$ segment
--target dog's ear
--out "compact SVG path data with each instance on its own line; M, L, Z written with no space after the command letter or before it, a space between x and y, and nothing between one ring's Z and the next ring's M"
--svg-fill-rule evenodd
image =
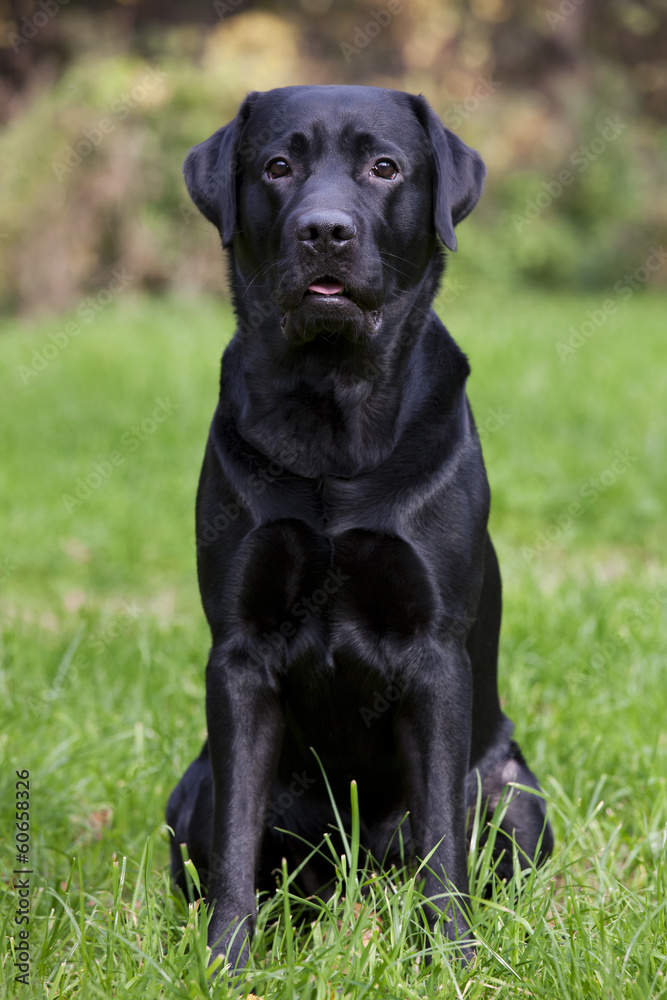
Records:
M236 223L237 201L236 195L239 145L242 133L258 94L253 92L246 97L235 118L228 124L217 131L208 139L192 148L185 159L183 170L186 185L193 202L206 218L217 227L221 235L223 247L230 246Z
M486 169L478 153L464 144L456 135L446 128L424 98L420 95L414 99L416 113L427 133L431 146L433 158L433 195L435 228L442 242L452 251L457 251L457 242L454 227L472 211L482 192Z

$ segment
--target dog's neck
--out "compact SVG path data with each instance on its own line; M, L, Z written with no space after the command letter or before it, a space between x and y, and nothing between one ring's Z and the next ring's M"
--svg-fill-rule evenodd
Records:
M429 306L424 312L423 301L431 302L440 275L435 267L418 287L395 298L395 305L386 309L383 327L377 338L356 344L319 337L305 345L289 345L282 336L276 312L264 317L258 309L248 309L239 293L234 296L239 329L223 358L220 403L234 421L240 436L270 460L276 460L295 474L314 479L328 475L348 478L377 468L392 454L407 422L427 404L419 387L426 383L425 372L433 368L435 352L443 366L440 399L461 389L468 373L467 362Z

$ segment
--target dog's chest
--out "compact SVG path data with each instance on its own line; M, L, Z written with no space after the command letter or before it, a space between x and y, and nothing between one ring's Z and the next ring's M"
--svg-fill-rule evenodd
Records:
M231 578L230 592L237 595L238 606L234 609L260 649L260 659L288 662L307 648L332 663L338 650L355 648L360 651L374 644L410 639L421 632L428 632L435 622L439 603L436 584L425 560L414 545L390 532L354 527L329 534L293 517L264 525L249 536Z

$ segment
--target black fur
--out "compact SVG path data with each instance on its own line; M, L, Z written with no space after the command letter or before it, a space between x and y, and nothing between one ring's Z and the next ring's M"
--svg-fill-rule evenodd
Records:
M197 543L200 590L213 641L206 673L208 742L175 789L168 804L174 877L185 885L179 845L185 842L214 907L208 938L215 954L228 950L231 964L244 964L255 917L255 889L271 889L283 855L294 868L328 829L334 818L311 746L320 757L344 819L349 820L349 780L358 782L364 846L377 858L399 863L399 824L407 855L419 858L433 850L425 892L438 895L445 875L461 896L439 899L445 931L469 958L472 951L466 916L466 815L481 782L486 809L493 810L510 781L540 790L512 737L512 725L499 708L496 678L501 602L499 569L487 529L489 492L481 451L465 390L469 364L430 306L445 264L441 242L455 250L454 226L470 212L482 192L482 159L443 126L424 99L394 91L360 87L295 87L248 95L235 120L189 152L185 178L195 204L219 229L229 260L238 329L223 357L220 398L211 427L197 498ZM541 796L514 791L495 849L500 853L513 835L528 858L545 859L553 843ZM299 881L306 894L322 890L332 873L319 857L305 867ZM511 873L511 850L506 850L497 870Z

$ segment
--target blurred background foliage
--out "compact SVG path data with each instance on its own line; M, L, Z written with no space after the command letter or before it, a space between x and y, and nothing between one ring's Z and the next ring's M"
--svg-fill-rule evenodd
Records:
M180 173L186 150L232 117L246 91L300 83L363 83L424 93L448 125L481 152L490 172L485 197L463 229L454 274L505 282L526 281L554 288L594 288L612 285L644 264L650 249L667 241L667 6L663 0L473 0L468 4L455 0L291 0L281 4L262 0L17 0L2 7L0 35L0 310L31 314L76 309L85 297L108 287L121 266L135 289L184 292L225 289L218 236L191 206ZM664 266L651 275L651 284L667 283Z

